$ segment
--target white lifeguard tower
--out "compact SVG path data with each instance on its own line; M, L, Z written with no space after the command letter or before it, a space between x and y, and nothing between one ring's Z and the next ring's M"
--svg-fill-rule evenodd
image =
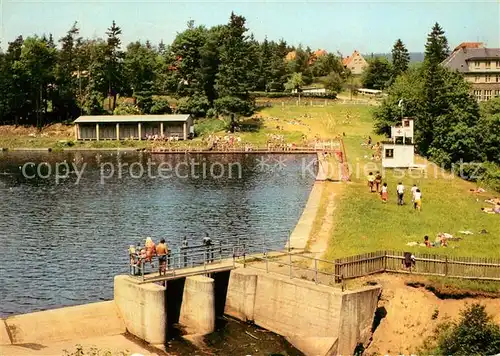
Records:
M382 151L382 166L385 168L410 168L414 166L414 122L413 118L407 117L403 117L400 125L392 126L391 129L391 140L389 141L383 142Z

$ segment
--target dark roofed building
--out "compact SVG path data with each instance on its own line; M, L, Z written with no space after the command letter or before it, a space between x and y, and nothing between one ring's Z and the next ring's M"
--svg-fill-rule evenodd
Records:
M189 115L103 115L99 116L81 116L74 121L75 127L75 136L77 140L109 140L132 139L140 140L154 137L172 139L182 139L186 140L194 130L192 117Z
M441 62L444 66L464 74L466 80L472 84L472 93L478 101L483 101L495 97L500 96L500 48L486 48L481 42L464 42L455 48L448 58Z

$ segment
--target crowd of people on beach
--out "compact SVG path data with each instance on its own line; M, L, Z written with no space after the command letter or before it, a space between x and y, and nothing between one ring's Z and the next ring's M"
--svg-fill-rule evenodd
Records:
M374 192L380 194L383 203L387 203L389 199L389 190L387 182L382 183L382 176L378 170L375 175L371 172L369 172L368 179L368 184L369 192L373 193ZM410 189L412 198L412 202L414 209L420 211L422 208L422 195L421 191L416 184L413 184L412 188ZM405 204L405 191L406 189L402 182L399 182L396 188L397 204L401 206Z

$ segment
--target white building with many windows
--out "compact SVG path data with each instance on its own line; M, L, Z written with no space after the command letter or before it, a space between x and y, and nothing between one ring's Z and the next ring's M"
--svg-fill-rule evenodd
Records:
M413 118L404 117L401 123L402 124L391 127L391 141L383 142L382 151L382 166L385 168L409 168L414 166L414 122Z

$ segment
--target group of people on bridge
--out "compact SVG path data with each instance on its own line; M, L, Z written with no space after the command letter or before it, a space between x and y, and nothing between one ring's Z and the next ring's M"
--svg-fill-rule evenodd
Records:
M155 244L151 237L147 237L143 246L138 242L136 246L130 245L128 250L130 261L131 273L135 275L141 272L144 273L144 268L146 263L149 263L153 270L155 267L153 261L154 257L157 257L158 261L158 271L159 275L166 275L167 270L171 269L172 253L164 238L162 238L158 244ZM206 249L206 262L213 262L213 251L211 247L213 244L211 239L207 233L203 240L203 245ZM184 237L181 245L182 261L183 259L182 267L187 267L188 263L188 256L187 249L190 247L186 236Z

